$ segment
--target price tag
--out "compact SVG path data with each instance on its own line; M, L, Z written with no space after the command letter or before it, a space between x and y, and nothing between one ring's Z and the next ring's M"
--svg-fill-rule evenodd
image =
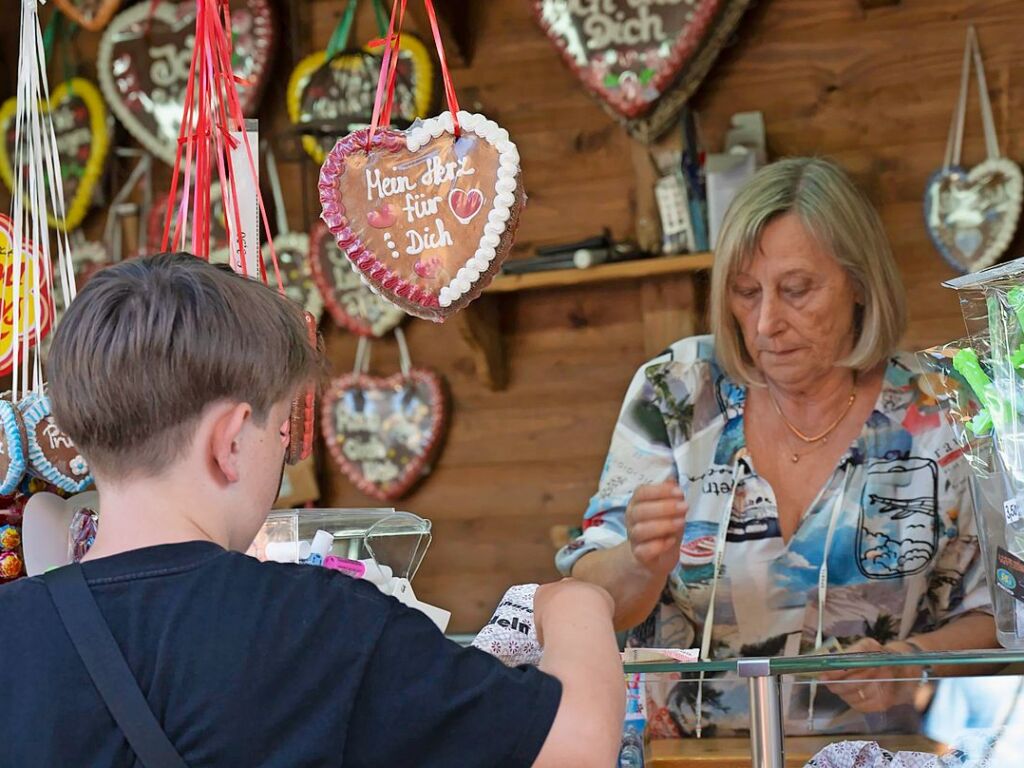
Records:
M1011 499L1004 502L1004 512L1007 524L1014 524L1021 520L1021 513L1019 508L1015 499Z

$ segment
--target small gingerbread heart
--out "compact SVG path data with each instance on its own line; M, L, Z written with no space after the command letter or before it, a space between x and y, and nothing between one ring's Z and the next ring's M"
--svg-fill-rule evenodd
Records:
M387 501L400 499L431 470L430 465L439 451L447 424L447 415L442 380L438 374L423 368L413 368L406 373L381 378L355 373L336 378L322 398L321 428L328 448L342 472L366 495Z
M494 277L512 246L525 196L521 183L518 150L506 131L482 115L460 112L458 136L450 112L416 124L407 131L379 129L368 152L369 130L355 132L337 143L322 166L319 187L323 218L342 250L375 291L412 315L440 322L472 301Z
M323 138L304 136L302 140L305 151L320 165L336 141L336 136L364 127L371 122L382 58L382 51L368 46L361 50L343 53L328 61L326 50L305 57L295 68L288 84L287 99L290 119L295 125L322 124L343 126L333 137ZM397 71L393 113L396 120L408 122L427 116L432 104L434 92L434 67L426 46L413 35L403 32Z
M338 246L334 238L323 224L319 223L314 229L311 239L308 263L312 270L313 277L329 313L337 324L360 336L380 338L390 332L406 318L405 313L395 305L375 294L367 285Z
M55 422L52 415L49 398L41 394L30 394L17 403L26 428L29 466L27 472L62 490L71 493L79 493L91 486L93 481L88 465L71 440Z
M100 86L113 112L130 133L149 151L171 166L175 162L193 51L197 2L163 0L157 4L146 2L131 6L112 19L100 40L97 64ZM240 105L247 117L255 114L268 75L276 37L274 17L269 0L229 0L232 34L232 65L235 75L247 85L239 90Z
M53 92L48 103L40 105L40 110L49 113L53 123L59 158L66 213L64 220L58 220L52 211L47 212L50 226L62 230L73 230L81 224L92 203L94 191L101 179L109 146L110 123L107 111L100 92L93 84L81 77L76 77L59 85ZM8 188L14 188L14 162L16 130L17 98L11 97L0 108L0 174Z
M286 295L302 308L318 323L323 310L323 299L314 281L309 261L310 251L310 236L301 233L287 232L274 238L273 242L280 272L281 281ZM268 281L273 286L277 283L272 264L267 263ZM263 248L264 257L269 261L270 246L265 244Z
M25 242L22 249L22 274L18 291L20 298L19 303L14 300L14 290L15 285L13 255L13 221L0 213L0 277L2 288L0 304L4 310L0 319L0 377L12 371L15 355L14 309L17 302L19 309L18 325L21 329L18 354L22 355L26 346L33 347L49 334L53 319L53 306L50 282L38 248L30 242ZM37 318L37 304L34 297L37 292L39 297Z
M26 430L20 412L12 402L6 399L0 399L0 496L9 496L14 493L27 470Z

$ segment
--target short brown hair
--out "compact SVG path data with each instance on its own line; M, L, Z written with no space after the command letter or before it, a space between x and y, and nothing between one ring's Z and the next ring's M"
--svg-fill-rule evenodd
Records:
M316 375L320 365L319 353L309 342L304 316L296 304L263 285L183 252L129 260L97 272L72 303L56 331L48 361L49 391L55 420L71 438L95 471L113 477L156 473L179 457L191 441L198 417L209 404L224 399L251 404L257 422L264 423L270 409Z
M893 353L906 327L907 316L904 290L885 230L874 207L843 170L833 162L819 158L798 157L781 160L759 170L737 194L724 218L716 247L711 284L710 328L715 337L716 357L723 369L735 380L750 386L763 383L741 339L741 332L729 308L727 295L733 275L756 254L765 227L778 217L793 212L809 233L830 253L846 271L864 300L857 318L857 338L851 354L837 365L867 372Z

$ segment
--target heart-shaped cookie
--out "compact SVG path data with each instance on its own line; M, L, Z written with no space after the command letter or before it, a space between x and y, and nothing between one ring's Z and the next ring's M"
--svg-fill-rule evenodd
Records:
M26 439L25 426L18 408L9 400L0 398L0 450L0 496L9 496L14 493L27 470Z
M99 494L93 490L64 499L52 493L41 492L33 494L28 500L25 508L22 535L26 569L29 576L37 576L53 568L69 564L73 560L69 551L69 532L78 511L89 510L100 514Z
M24 344L33 347L50 333L53 317L53 306L50 287L40 253L32 243L26 243L22 250L22 272L19 291L20 295L18 325L21 331L18 353L22 355ZM0 213L0 273L2 277L0 301L2 312L0 319L0 377L12 371L14 360L15 320L13 244L13 224L9 218ZM39 311L37 316L34 294L38 291L39 299Z
M544 32L560 50L564 59L586 87L638 140L652 141L671 125L677 113L704 79L724 45L728 42L751 0L531 0L534 12Z
M226 224L226 215L219 183L212 183L210 190L210 262L227 264L230 258L229 237ZM147 227L147 247L150 254L160 253L167 211L168 193L163 193L150 209ZM183 238L182 247L187 250L192 249L190 227ZM183 194L180 190L177 195L177 202L174 209L175 216ZM190 196L190 202L195 199ZM172 221L172 236L174 224ZM192 215L191 209L187 214Z
M329 124L342 126L333 137L304 136L302 140L305 149L318 165L322 164L327 153L335 145L336 137L364 127L371 122L381 64L381 52L367 47L359 51L338 54L328 63L325 50L309 55L297 65L290 79L287 91L287 101L290 119L295 124ZM417 37L403 32L397 73L393 113L395 120L409 122L427 115L432 105L434 92L434 67L428 50Z
M26 430L28 454L28 472L62 490L71 493L79 493L92 485L93 479L87 463L67 435L55 422L52 415L49 398L45 395L30 394L18 403Z
M56 0L57 6L69 19L85 29L95 32L103 29L121 4L122 0Z
M1016 230L1024 197L1024 180L1020 166L1006 158L993 158L980 163L969 170L956 166L937 171L929 181L925 197L925 217L927 229L936 248L950 265L963 273L977 271L995 263L1010 245Z
M460 135L456 138L451 114L446 112L435 118L417 123L406 132L383 128L374 136L372 148L367 152L368 130L355 132L336 143L321 169L319 188L323 219L344 252L374 290L412 315L439 322L471 302L491 280L511 248L525 196L520 180L519 152L506 131L482 115L459 112ZM483 202L472 211L478 194Z
M407 376L400 373L385 379L359 374L350 374L334 380L322 400L322 430L328 448L341 470L365 494L381 500L398 500L431 470L430 464L440 449L447 422L447 415L442 380L438 374L424 368L412 368Z
M178 2L163 0L157 5L145 2L128 8L111 21L100 41L97 63L100 85L114 114L146 149L170 165L175 161L194 44L196 3L189 0ZM254 115L269 71L275 40L275 25L269 0L230 0L234 73L247 84L239 89L240 106L246 115Z
M59 85L52 93L48 104L41 104L39 109L49 112L53 122L61 170L66 216L65 220L58 220L52 210L48 214L49 226L64 230L75 229L80 225L90 207L95 189L101 178L108 150L110 128L108 114L99 90L88 80L77 77ZM0 174L8 188L13 189L17 102L13 96L0 107Z
M289 232L276 236L273 241L281 278L286 295L313 317L314 321L318 323L323 310L323 300L314 280L309 262L310 248L310 237L302 233ZM269 245L265 244L263 248L264 258L268 261L267 265L268 279L272 287L276 287L276 279L270 259Z
M315 283L331 316L337 324L360 336L379 338L389 333L407 317L401 309L376 294L368 287L338 246L333 236L322 223L318 223L312 234L308 262L311 268Z

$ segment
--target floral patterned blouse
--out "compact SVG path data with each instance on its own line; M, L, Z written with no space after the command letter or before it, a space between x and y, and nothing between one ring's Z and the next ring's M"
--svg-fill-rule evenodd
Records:
M700 647L712 592L716 545L727 513L724 556L716 588L709 657L714 658L796 655L814 651L820 621L825 648L844 648L865 636L884 642L930 631L969 611L992 611L982 568L969 487L969 467L939 407L921 386L912 355L897 354L889 360L884 382L873 412L787 543L782 539L773 489L758 474L745 444L743 424L746 390L725 375L715 361L711 336L682 340L642 367L631 382L614 434L598 490L585 513L582 535L558 552L555 564L566 575L581 556L625 541L624 513L636 487L676 479L690 504L679 559L651 616L628 634L631 647ZM813 707L808 684L784 687L789 733L803 723L817 732L864 731L864 721L821 685L814 694ZM749 728L746 688L734 680L705 683L702 695L704 731L732 732ZM695 732L696 684L674 683L655 697L652 719L660 736ZM818 614L819 576L826 581L824 609Z

